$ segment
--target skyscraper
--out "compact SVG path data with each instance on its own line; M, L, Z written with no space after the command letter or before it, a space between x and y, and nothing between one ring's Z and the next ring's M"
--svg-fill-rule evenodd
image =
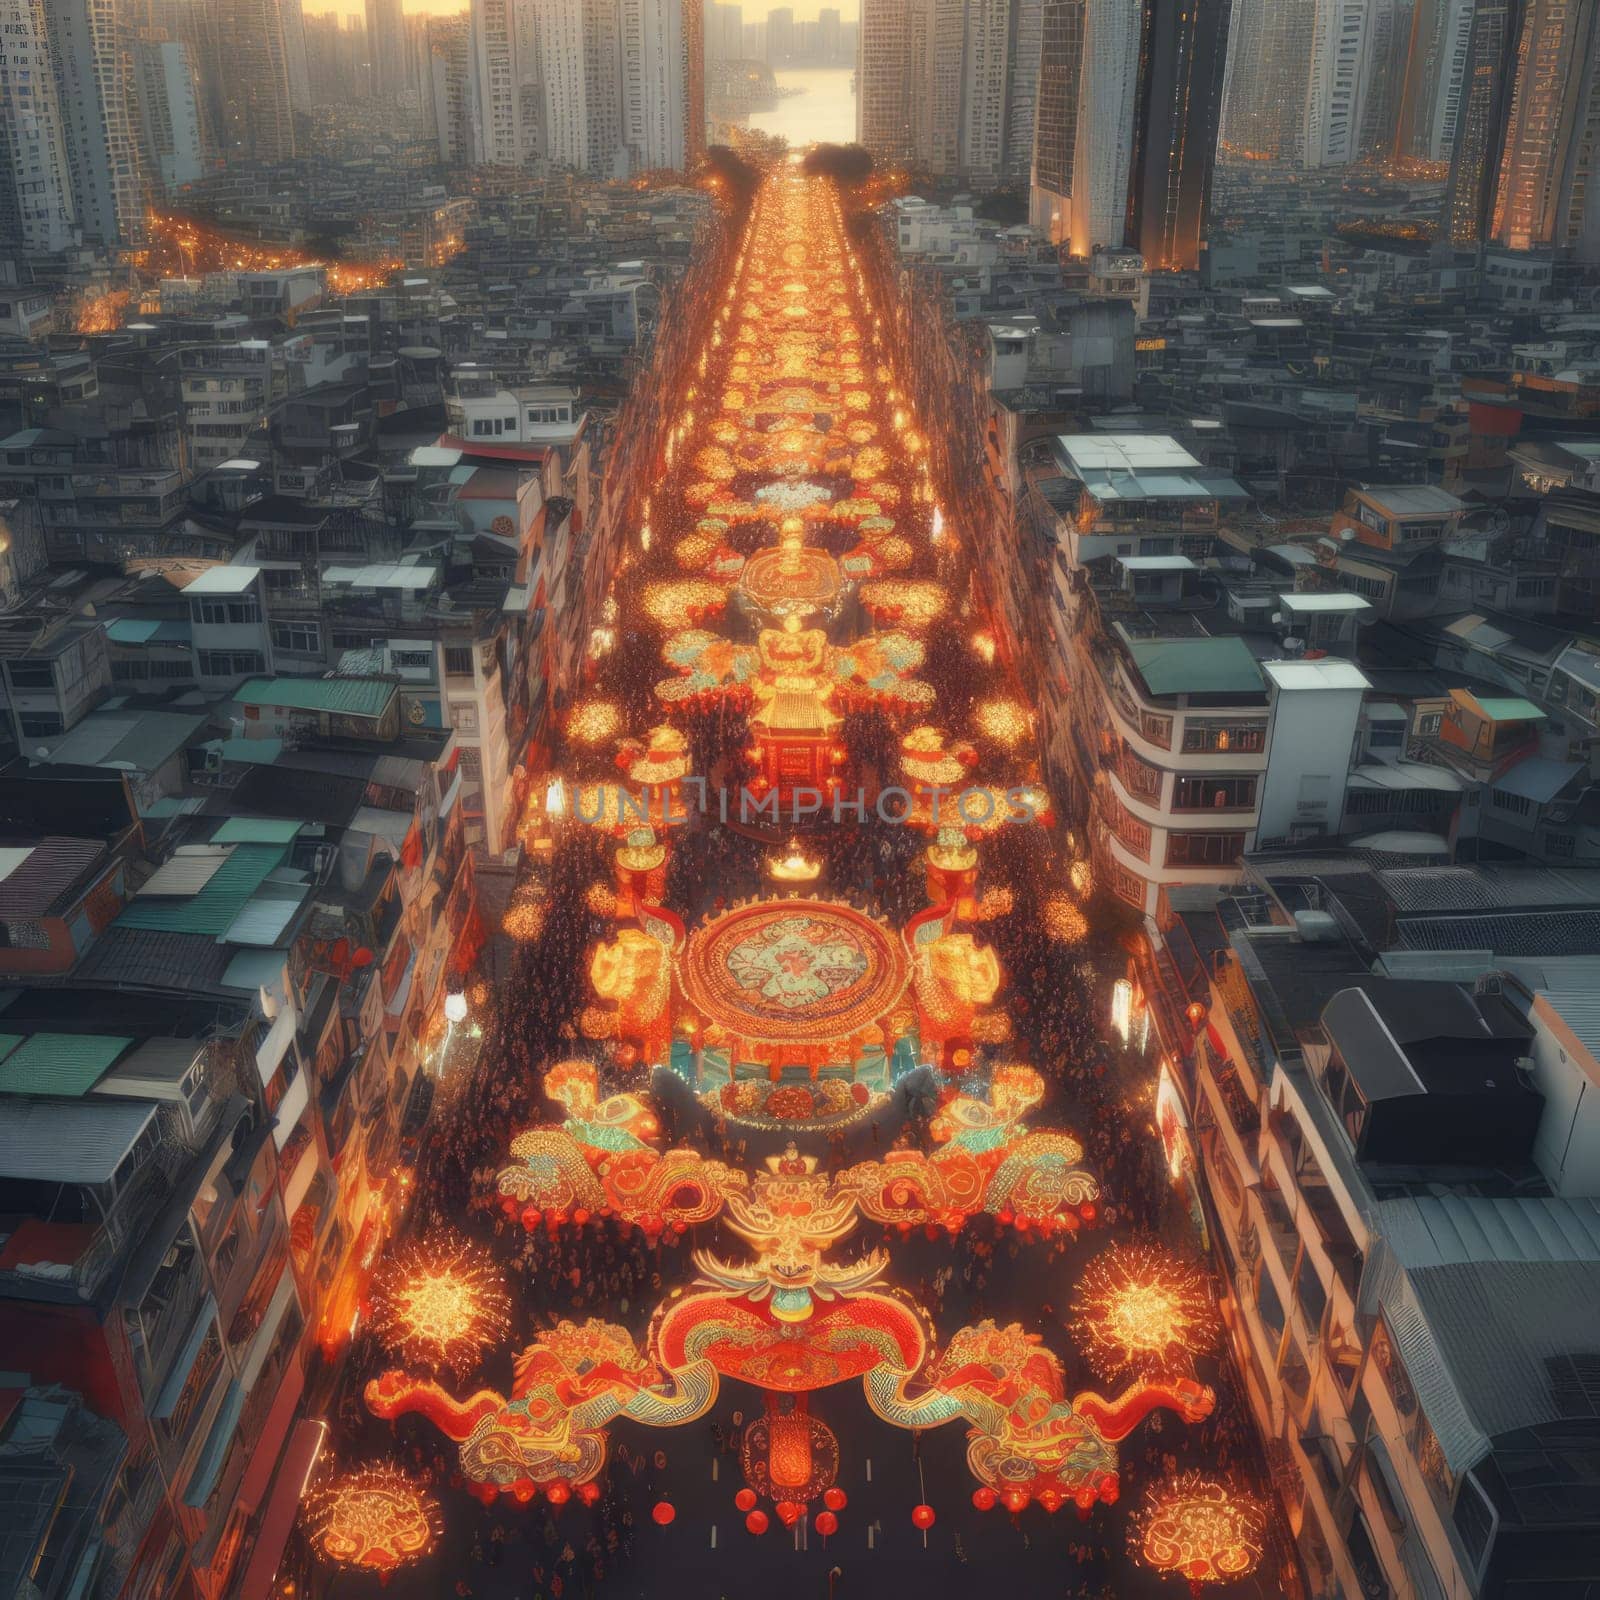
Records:
M387 99L404 91L407 86L404 52L405 32L401 0L365 0L365 10L371 91L376 96Z
M909 68L911 0L862 0L857 63L857 139L879 162L892 165L910 160L912 153L912 77Z
M1572 193L1578 167L1584 163L1585 135L1593 141L1595 53L1600 46L1600 0L1527 0L1521 19L1508 104L1496 170L1489 236L1494 243L1520 251L1565 243L1571 229ZM1592 171L1592 142L1587 159Z
M19 245L24 252L54 252L66 249L75 241L74 212L68 161L42 0L0 0L0 38L5 42L0 57L0 236Z
M113 0L48 0L45 11L64 145L77 220L85 239L106 245L127 245L143 238L144 225L136 142L129 115Z
M822 64L832 66L842 61L841 49L842 27L840 10L836 8L821 8L818 13L816 58Z
M1038 75L1042 0L910 0L905 10L905 45L898 65L905 81L898 91L908 108L910 156L917 166L934 174L965 177L982 184L1026 177L1031 156L1033 107Z
M168 190L196 181L204 169L198 89L194 67L186 44L175 41L140 41L132 48L144 169L148 176Z
M615 176L623 167L616 0L539 0L539 31L541 74L544 83L546 155L552 163L602 177Z
M311 81L302 0L279 0L279 12L284 41L285 60L291 111L308 115L312 108Z
M1086 0L1078 107L1078 126L1069 236L1074 255L1088 255L1095 246L1122 246L1127 218L1140 54L1142 11L1140 0Z
M1311 167L1348 165L1362 158L1368 99L1379 84L1389 42L1393 34L1395 0L1316 0L1312 31L1309 79L1307 89L1303 159Z
M206 66L222 83L222 135L227 156L275 163L293 159L296 149L282 0L214 0L208 9L216 23L217 55Z
M1134 245L1153 269L1190 270L1198 266L1200 239L1208 206L1220 114L1231 0L1145 0L1126 243Z
M1312 57L1311 45L1317 0L1235 0L1224 94L1221 135L1226 150L1242 160L1298 161L1304 144L1307 89Z
M1477 246L1487 237L1489 208L1493 190L1492 175L1503 135L1512 67L1511 55L1522 0L1475 0L1464 71L1464 87L1444 207L1442 234L1456 247Z
M796 50L795 18L792 8L784 7L770 10L767 15L766 28L766 61L775 68L788 66L795 58Z
M1048 232L1053 243L1059 244L1069 236L1071 196L1073 188L1086 0L1044 0L1041 18L1041 42L1031 175L1030 218L1032 225Z
M429 79L426 104L430 129L438 143L440 161L448 165L466 165L472 160L473 134L469 80L469 19L464 16L427 18L429 46Z
M738 4L722 3L718 0L707 0L703 14L703 40L704 56L707 61L737 60L743 58L744 50L742 7Z
M518 34L513 0L472 0L469 17L468 76L469 113L472 132L471 160L478 165L519 166L529 149L528 130L524 127L522 93L523 73L518 51Z
M632 171L660 168L682 169L691 163L704 138L704 79L697 79L700 116L698 137L692 127L696 93L691 91L691 62L699 53L698 0L686 5L683 0L619 0L619 56L621 71L622 138Z
M1474 7L1473 0L1417 0L1412 20L1396 123L1394 152L1398 158L1436 162L1448 161L1453 153L1463 97Z
M1031 169L1042 44L1044 0L1012 0L1007 58L1007 78L1002 109L1005 121L1002 175L1008 183L1022 184L1028 181Z

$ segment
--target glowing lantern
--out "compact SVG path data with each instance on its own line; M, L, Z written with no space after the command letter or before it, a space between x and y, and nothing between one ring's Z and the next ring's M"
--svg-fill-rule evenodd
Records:
M655 1523L664 1527L672 1523L676 1515L675 1508L670 1502L660 1501L653 1507L651 1515Z
M1133 985L1129 979L1117 979L1113 986L1111 1006L1111 1025L1125 1045L1130 1042L1132 1021L1133 995Z
M765 1533L769 1526L769 1520L767 1514L758 1508L749 1512L745 1520L745 1526L752 1535L759 1536Z
M548 816L558 817L564 814L566 809L566 798L564 782L557 776L547 786L545 798L545 809Z
M446 995L443 1005L444 1014L448 1022L453 1025L464 1022L468 1015L468 1003L464 993L452 992Z
M1193 1000L1185 1009L1185 1014L1192 1028L1198 1031L1204 1022L1207 1014L1207 1006L1199 1000Z
M1187 1578L1191 1593L1199 1596L1205 1583L1234 1583L1253 1572L1265 1553L1268 1515L1263 1501L1224 1482L1191 1471L1150 1488L1140 1512L1131 1520L1129 1538L1131 1553L1151 1569Z
M818 1533L824 1538L830 1537L837 1532L839 1524L837 1516L833 1512L825 1510L818 1514L815 1520L815 1526Z
M735 1505L742 1512L749 1512L755 1509L758 1499L757 1494L751 1489L746 1487L740 1489L735 1496Z
M911 1515L913 1523L921 1530L926 1531L934 1525L936 1520L936 1513L930 1505L923 1503L914 1507Z
M442 1526L437 1502L404 1472L387 1465L365 1468L333 1480L309 1495L303 1508L310 1546L320 1558L332 1564L375 1571L385 1579L399 1568L422 1560L434 1546Z
M993 1509L998 1501L998 1495L992 1487L982 1486L973 1492L972 1501L976 1509L986 1512Z
M836 1486L827 1489L824 1493L823 1498L826 1506L831 1510L836 1512L844 1509L848 1503L846 1492Z

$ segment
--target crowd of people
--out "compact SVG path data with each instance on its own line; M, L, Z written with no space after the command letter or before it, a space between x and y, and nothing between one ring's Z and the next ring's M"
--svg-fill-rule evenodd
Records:
M928 1311L940 1339L983 1317L1022 1324L1060 1357L1071 1389L1093 1386L1069 1333L1074 1282L1081 1267L1110 1238L1155 1237L1191 1253L1198 1250L1185 1200L1173 1188L1153 1122L1152 1061L1109 1034L1108 986L1127 964L1119 916L1095 902L1081 943L1062 942L1047 929L1043 901L1065 885L1070 858L1059 830L1044 823L1000 827L980 840L980 887L1007 893L972 931L996 950L1007 982L995 1009L1009 1021L1010 1036L975 1048L974 1081L999 1062L1028 1061L1046 1078L1047 1099L1035 1123L1074 1132L1103 1188L1098 1223L1078 1238L1030 1239L982 1213L956 1236L892 1235L891 1281ZM607 1089L651 1087L606 1044L581 1035L589 949L611 927L605 904L615 838L569 819L538 870L546 914L537 936L517 945L493 1000L476 1071L443 1085L417 1173L411 1231L467 1230L493 1248L516 1292L508 1350L490 1353L487 1383L502 1383L508 1357L558 1320L603 1317L641 1340L661 1299L694 1279L694 1248L737 1254L744 1246L718 1223L651 1238L611 1218L529 1231L495 1204L493 1184L515 1130L562 1115L542 1094L541 1068L574 1054L597 1060ZM639 1523L656 1500L683 1483L684 1455L701 1475L738 1439L740 1401L754 1414L759 1396L728 1396L705 1435L671 1436L675 1473L657 1436L618 1428L594 1505L480 1505L463 1494L451 1498L446 1576L455 1594L538 1600L581 1594L675 1592L638 1586ZM1214 1416L1193 1427L1156 1412L1122 1447L1123 1506L1098 1508L1086 1522L1015 1518L1013 1552L1048 1540L1057 1595L1093 1600L1144 1592L1151 1575L1134 1577L1126 1556L1125 1510L1144 1484L1191 1465L1262 1473L1244 1408L1224 1360L1203 1358L1200 1372L1219 1394ZM836 823L826 809L805 835L804 848L821 861L816 893L852 901L899 928L927 904L923 831L878 816L870 801L880 785L897 784L903 721L875 708L849 710L839 728L847 793L863 790L869 804ZM690 925L742 900L771 892L772 832L722 824L716 804L670 832L665 899ZM364 1330L349 1348L335 1426L343 1456L395 1455L430 1484L452 1484L454 1449L418 1417L381 1424L360 1404L361 1385L390 1359ZM622 579L615 645L597 665L597 685L636 731L663 721L661 631L634 623L640 583L674 571L659 549ZM1032 764L971 732L974 703L1002 677L982 670L964 626L930 629L917 675L933 686L938 723L978 742L983 782L1033 781ZM677 1079L658 1072L655 1086L665 1138L749 1169L782 1147L783 1137L709 1109ZM930 1148L930 1097L898 1091L849 1125L801 1134L805 1149L828 1170L900 1147ZM748 772L749 716L737 695L679 709L697 773L736 791ZM858 1397L835 1405L853 1452L912 1450L920 1484L929 1445L873 1421ZM933 555L923 548L913 575L937 575L965 611L969 560L948 541ZM568 751L569 771L578 782L618 780L610 748ZM983 1527L956 1520L952 1548L959 1564L1006 1535L994 1517ZM752 549L773 531L751 523L729 536ZM832 528L816 541L848 549L851 531ZM755 621L731 609L724 626L750 634ZM945 1455L970 1493L957 1441ZM853 612L838 627L865 625Z

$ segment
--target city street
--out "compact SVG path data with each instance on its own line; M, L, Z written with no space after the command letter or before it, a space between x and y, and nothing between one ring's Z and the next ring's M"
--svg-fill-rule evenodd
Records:
M926 1596L965 1596L997 1569L1019 1596L1179 1594L1184 1579L1151 1569L1154 1547L1230 1596L1278 1594L1283 1543L1200 1265L1205 1259L1154 1126L1154 1043L1125 1007L1126 933L1037 787L1030 715L983 622L978 530L955 525L882 330L894 319L866 297L845 195L790 162L765 178L722 302L706 307L698 381L681 397L586 696L569 714L557 781L528 802L530 873L509 921L510 977L468 989L485 1042L471 1070L441 1082L405 1229L385 1250L392 1309L410 1250L449 1236L476 1240L510 1297L464 1364L430 1361L385 1318L364 1319L344 1359L320 1481L390 1462L436 1504L435 1535L384 1574L391 1596L850 1596L903 1580ZM279 1593L376 1594L373 1574L327 1562L328 1500L314 1500L279 1575ZM1189 1501L1165 1508L1180 1554L1130 1528L1147 1495L1195 1468L1235 1502L1210 1523ZM1087 1350L1079 1281L1111 1249L1143 1249L1140 1283L1105 1298L1106 1348ZM987 1352L970 1371L939 1365L951 1344ZM679 1188L659 1185L662 1150L684 1151ZM810 1427L797 1477L778 1441ZM650 824L627 812L626 793L648 801Z

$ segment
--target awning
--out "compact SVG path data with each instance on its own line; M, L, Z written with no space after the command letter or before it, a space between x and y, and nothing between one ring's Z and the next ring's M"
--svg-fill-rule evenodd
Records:
M308 1100L308 1090L305 1071L297 1075L276 1108L273 1134L276 1147L281 1151L305 1110Z
M159 1393L150 1414L154 1417L163 1420L171 1416L197 1358L207 1332L215 1321L218 1307L215 1296L208 1294L199 1309L181 1350Z
M240 1380L234 1379L229 1385L212 1427L207 1437L184 1495L184 1504L193 1510L203 1508L214 1490L234 1439L246 1396L246 1388Z
M311 1142L307 1147L284 1186L284 1212L291 1217L295 1214L315 1178L318 1168L318 1157L315 1143Z
M295 1015L292 1007L284 1006L279 1012L267 1034L257 1049L256 1062L261 1083L264 1087L270 1082L289 1047L295 1032Z
M284 1375L261 1435L240 1485L237 1503L247 1509L254 1509L267 1491L280 1458L283 1442L293 1431L305 1384L303 1363L298 1357L292 1361Z
M268 1600L289 1533L297 1518L303 1493L310 1479L327 1434L327 1423L307 1418L296 1427L277 1472L245 1574L237 1592L238 1600Z

